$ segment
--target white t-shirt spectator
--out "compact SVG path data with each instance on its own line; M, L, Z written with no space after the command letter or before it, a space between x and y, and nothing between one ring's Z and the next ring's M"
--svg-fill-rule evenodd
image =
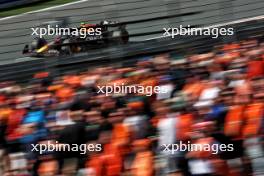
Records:
M166 84L158 86L160 87L160 91L157 95L157 100L162 100L170 98L173 90L174 88L175 87L171 84Z
M175 114L168 114L168 117L160 120L158 124L159 141L158 139L159 146L162 146L164 144L174 144L176 139L176 125L177 119Z

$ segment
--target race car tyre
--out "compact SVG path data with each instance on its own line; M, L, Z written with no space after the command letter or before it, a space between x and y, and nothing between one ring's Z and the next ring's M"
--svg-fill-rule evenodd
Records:
M64 55L72 54L71 46L69 45L64 45L66 46L62 46L60 52L63 56ZM63 44L67 44L71 43L70 39L66 39L61 43Z

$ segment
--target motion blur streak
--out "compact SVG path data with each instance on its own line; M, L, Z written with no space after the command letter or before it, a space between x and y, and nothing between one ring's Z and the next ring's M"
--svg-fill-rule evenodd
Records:
M222 0L122 0L106 1L90 0L56 8L52 8L30 13L0 21L0 81L0 115L0 175L7 176L219 176L264 176L264 137L264 33L263 14L264 0L236 0L232 1ZM62 36L33 41L31 45L23 46L32 40L30 29L60 21L68 27L102 26L107 33L103 33L100 39L71 40ZM234 28L234 35L215 38L208 36L180 36L161 38L163 33L162 29L190 25L192 27L217 26ZM126 91L106 94L105 87L141 87L144 91ZM43 53L42 58L28 57L19 59L21 53L27 54L33 51ZM49 51L57 54L51 58L47 55ZM109 32L109 28L114 26L116 30ZM187 150L179 148L185 146ZM158 87L160 91L154 91Z

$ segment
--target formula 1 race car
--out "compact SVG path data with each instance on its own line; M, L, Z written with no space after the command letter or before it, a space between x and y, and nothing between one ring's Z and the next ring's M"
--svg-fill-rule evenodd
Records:
M117 44L124 44L128 43L129 39L129 34L124 24L110 21L103 21L98 24L91 24L81 23L80 27L76 28L68 28L67 34L65 36L65 30L62 36L61 34L50 42L47 42L42 36L34 38L30 45L26 44L23 50L23 54L29 56L41 57L48 56L52 56L69 55L73 53L83 52L88 51L92 49L96 49L106 47L110 45Z

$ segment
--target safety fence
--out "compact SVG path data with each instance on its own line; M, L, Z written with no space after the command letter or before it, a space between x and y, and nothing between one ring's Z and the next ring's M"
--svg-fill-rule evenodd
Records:
M169 37L152 39L153 40L147 40L143 42L133 42L126 45L122 45L109 47L95 50L84 53L81 53L70 56L47 58L24 58L25 61L17 60L18 62L11 64L0 65L0 81L8 81L12 80L23 83L27 82L32 79L33 74L44 71L48 71L55 77L66 73L84 71L90 68L106 64L120 64L128 62L134 62L147 56L152 56L156 54L167 52L174 55L182 56L186 54L209 52L217 45L229 42L251 38L258 38L259 40L263 40L264 28L263 17L259 17L251 19L239 21L226 24L222 24L219 26L233 27L235 32L234 36L224 36L216 38L212 38L211 36L181 36L173 39Z
M194 26L206 26L220 23L229 22L240 19L263 15L264 5L264 0L199 0L106 0L90 0L63 7L40 11L27 14L14 18L10 18L7 20L0 20L0 62L5 63L9 63L22 56L21 52L24 45L30 43L33 37L31 35L31 27L36 27L48 22L56 20L65 19L70 26L73 27L80 25L80 22L97 23L103 20L116 20L127 24L127 29L132 37L131 38L131 42L140 41L152 38L161 37L163 28L174 27L181 25L185 26L189 25Z

